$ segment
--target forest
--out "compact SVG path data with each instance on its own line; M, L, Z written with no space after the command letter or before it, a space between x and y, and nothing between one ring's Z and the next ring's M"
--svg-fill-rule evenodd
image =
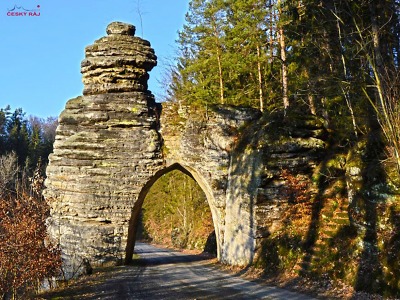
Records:
M173 171L160 177L151 188L143 204L142 211L142 224L143 228L139 228L139 233L142 239L152 242L180 249L194 249L214 254L216 254L216 242L211 213L205 194L195 180L179 171Z
M18 159L18 167L25 169L30 173L34 170L40 158L44 164L47 163L49 154L53 151L53 143L55 139L55 132L57 125L57 117L49 117L46 119L39 118L34 116L27 117L25 112L20 108L18 108L13 111L9 105L0 109L0 155L5 155L14 152Z
M343 145L355 143L360 137L380 127L390 147L390 155L400 167L400 127L398 98L400 93L399 63L400 33L400 0L363 0L359 1L339 0L330 1L288 0L206 0L194 0L189 3L186 21L177 41L178 53L175 61L171 63L166 81L169 85L169 92L165 99L184 105L196 105L203 107L217 103L221 104L254 107L266 113L281 109L295 109L321 117L328 129L335 132L335 143Z

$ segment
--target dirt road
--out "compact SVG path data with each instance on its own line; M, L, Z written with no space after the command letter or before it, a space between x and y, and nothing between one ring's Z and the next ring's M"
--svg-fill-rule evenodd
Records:
M314 299L308 296L269 286L250 281L222 271L212 264L211 260L201 256L191 255L155 247L147 244L137 243L135 251L140 257L134 265L118 267L104 273L96 275L91 279L80 281L67 289L57 293L50 293L44 296L44 299L161 299L264 299L286 299L303 300Z

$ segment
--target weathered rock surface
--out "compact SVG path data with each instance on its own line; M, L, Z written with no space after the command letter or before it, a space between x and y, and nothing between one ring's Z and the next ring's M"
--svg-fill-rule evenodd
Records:
M85 58L81 64L82 80L85 86L82 94L86 95L120 92L146 91L147 87L148 73L156 64L157 59L149 42L134 36L135 30L134 26L118 22L113 22L107 28L108 36L99 39L92 45L85 48Z
M288 200L281 194L281 186L286 184L278 174L284 169L288 169L294 174L306 177L318 163L325 146L323 139L324 128L316 117L301 116L289 119L279 115L264 115L254 109L216 106L204 111L193 107L180 107L175 103L164 104L160 122L160 106L155 103L153 95L147 90L148 73L156 64L156 57L148 42L133 36L135 30L132 25L115 22L108 26L107 35L86 48L86 56L82 63L82 71L84 86L83 96L69 100L60 116L56 139L47 172L45 197L51 203L51 216L49 220L49 232L59 242L63 252L64 268L67 277L82 272L85 266L128 261L132 256L139 213L147 192L153 183L162 175L174 169L180 170L193 177L205 192L212 212L218 247L218 258L229 264L244 265L251 263L258 244L258 240L268 235L279 222Z
M134 26L114 21L107 28L108 36L100 39L86 49L86 57L82 63L83 81L85 85L84 95L68 101L64 110L59 117L59 124L53 153L48 166L45 197L51 202L51 217L49 221L49 229L53 237L58 240L62 248L66 271L70 273L81 272L83 258L93 264L121 261L125 256L128 229L134 197L148 180L163 164L161 153L161 139L157 131L158 124L157 107L153 95L147 91L148 72L156 65L156 57L148 42L134 36Z
M246 265L252 261L259 240L269 235L273 230L281 225L281 216L288 204L288 199L282 192L282 187L288 184L279 176L284 168L306 182L322 159L325 148L323 123L317 118L312 116L297 116L295 120L278 115L262 116L259 111L252 109L221 107L215 107L207 111L196 111L192 108L179 108L173 105L164 108L161 120L166 162L177 162L189 170L206 193L213 215L219 248L219 258L226 263L237 265Z
M180 108L174 104L164 105L161 120L162 135L164 142L164 152L167 165L177 163L187 169L202 188L206 195L212 212L218 247L218 258L235 265L247 265L250 261L246 251L237 252L233 255L226 247L226 231L234 230L228 234L237 236L237 227L248 225L249 219L242 219L240 215L228 216L227 208L234 199L227 194L230 181L231 157L233 149L240 135L241 128L260 118L261 114L257 109L251 109L216 106L206 111L188 107ZM245 237L241 237L235 246L240 249L249 249L249 244ZM232 217L234 225L226 228L226 220Z
M400 225L398 168L389 161L383 163L385 147L379 132L372 132L346 149L339 145L326 147L326 132L319 118L294 111L283 113L262 114L255 109L220 106L215 106L206 110L193 107L182 107L177 103L165 103L161 115L161 107L147 89L148 72L156 65L156 57L150 43L134 36L135 26L114 21L107 28L107 35L86 48L86 56L82 63L83 95L69 100L60 116L56 139L47 172L45 197L52 207L48 225L51 236L61 245L64 262L64 273L67 278L83 272L93 266L128 261L132 256L139 213L147 192L156 180L165 173L177 169L193 177L205 192L211 209L218 246L218 258L227 264L242 265L260 262L265 268L281 266L281 257L286 258L295 252L290 261L292 270L298 266L305 272L323 275L340 273L353 283L356 277L358 287L376 290L398 291L400 258L398 254ZM307 232L298 232L290 238L294 245L288 245L285 237L300 221L305 225ZM304 211L296 213L296 198L307 197ZM330 259L320 259L328 254Z

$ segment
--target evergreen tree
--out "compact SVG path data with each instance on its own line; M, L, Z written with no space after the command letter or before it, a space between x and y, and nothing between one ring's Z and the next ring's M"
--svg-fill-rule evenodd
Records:
M41 123L39 119L38 118L30 117L29 122L29 128L30 134L28 150L29 156L29 165L27 166L30 170L31 169L35 167L40 157L44 154L43 151L43 142L41 128Z
M187 102L196 103L225 103L225 84L224 77L226 62L224 43L225 34L224 29L226 22L226 14L223 8L223 0L194 0L189 3L189 11L186 16L186 23L182 31L179 32L179 42L181 56L178 62L178 69L180 73L180 96L186 98Z
M50 117L45 120L40 118L31 116L26 119L25 114L21 108L16 109L12 114L11 111L10 105L5 108L0 110L0 156L11 152L15 152L18 158L18 163L21 168L27 170L30 174L38 163L39 159L44 163L43 168L48 161L49 154L53 151L53 145L55 138L55 132L57 125L57 118Z
M18 161L20 166L24 166L26 160L28 156L29 140L29 135L27 126L27 122L25 118L25 114L20 107L14 111L14 113L10 117L7 123L7 130L8 136L7 145L8 151L15 151L18 157Z
M246 105L260 108L260 110L264 110L266 103L271 96L271 92L274 88L271 85L271 81L266 80L269 78L272 71L268 63L272 58L271 54L268 50L269 41L268 28L266 22L266 17L270 8L266 5L264 1L252 0L246 0L238 1L228 0L226 4L229 26L227 26L226 39L226 47L230 62L229 66L229 89L228 94L232 104Z
M273 66L271 62L275 51L270 49L272 42L268 39L274 36L269 29L271 27L266 20L273 21L272 17L268 17L273 11L264 1L256 0L243 0L239 1L227 0L217 0L201 1L190 1L189 9L184 27L180 33L178 42L181 55L171 77L172 98L180 101L185 100L189 103L198 103L202 104L215 103L252 106L264 109L265 104L275 97L273 75Z
M376 0L351 1L347 0L267 0L191 0L184 27L179 35L180 56L176 67L171 69L170 99L177 100L181 103L205 105L215 103L252 106L267 111L289 106L308 110L313 114L323 117L328 128L336 131L335 140L341 144L353 143L360 136L385 123L385 134L391 132L391 140L399 140L391 123L400 123L394 118L400 110L397 99L399 94L399 53L400 43L399 0L380 1ZM399 162L400 158L400 145L399 141Z
M6 149L6 115L3 109L1 109L0 112L0 155L2 155L5 153Z
M8 123L11 109L9 105L8 105L3 109L2 107L0 110L0 155L1 155L5 154L8 150L8 130L7 132L8 127Z

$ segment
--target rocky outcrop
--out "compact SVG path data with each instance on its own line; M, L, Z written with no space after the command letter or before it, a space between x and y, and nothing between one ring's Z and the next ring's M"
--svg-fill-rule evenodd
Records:
M134 36L135 30L134 26L118 22L114 22L107 27L107 36L99 39L92 45L85 48L85 58L81 64L82 80L84 84L83 95L95 95L107 93L114 93L138 91L147 92L148 73L157 63L157 59L149 42Z
M153 96L147 89L148 72L156 65L156 57L150 43L134 36L135 27L124 23L114 22L107 27L107 36L99 39L85 50L86 56L81 65L84 85L83 95L68 101L59 119L54 148L47 171L45 198L51 203L51 217L48 222L51 235L61 244L66 272L70 275L76 272L80 273L85 261L95 265L121 261L125 256L129 223L134 202L141 189L153 174L163 166L161 154L161 139L157 131L159 112Z
M323 123L316 117L302 114L291 116L278 113L267 114L244 128L231 154L227 191L224 245L225 249L223 260L230 263L239 260L253 262L255 254L260 247L262 241L277 229L285 226L283 215L291 203L290 195L286 192L291 183L281 173L286 172L298 180L298 185L309 185L310 191L314 188L310 181L313 171L322 159L325 148ZM240 224L235 220L241 220Z
M227 264L246 265L252 261L259 242L277 228L282 227L282 215L289 204L290 199L283 191L288 185L287 179L281 176L282 170L287 170L297 178L299 184L308 184L310 189L314 188L310 182L313 171L321 161L326 145L324 140L326 132L321 121L317 117L300 114L285 117L281 114L262 115L256 109L215 106L206 111L192 108L172 105L163 107L163 114L161 119L165 158L169 162L176 162L190 170L207 195L213 215L219 249L219 258Z
M249 154L259 160L253 163L259 168L253 168L253 172L257 175L256 183L251 190L253 194L253 200L252 205L254 205L256 230L255 235L256 239L267 237L276 229L282 226L282 214L290 204L298 199L290 199L301 195L291 195L294 191L289 190L294 183L289 180L296 181L296 185L307 191L307 197L311 199L317 192L317 188L311 181L314 173L326 154L326 139L327 135L321 119L311 115L296 113L285 116L278 113L265 118L258 127L257 134L245 146Z
M232 152L241 135L241 130L249 124L255 122L262 116L257 109L222 106L213 106L206 110L193 107L180 107L176 104L164 105L161 120L161 131L164 142L163 150L167 165L177 163L188 170L206 194L211 209L216 235L218 249L218 258L227 263L238 265L245 265L250 262L248 254L253 248L247 232L243 234L237 232L237 228L250 222L249 218L244 219L239 215L229 215L227 208L234 200L227 193L231 178L230 174L232 159ZM234 235L238 238L235 247L242 250L234 253L226 248L225 235ZM231 218L234 225L227 228L225 222ZM231 230L234 232L226 233Z
M128 261L132 258L138 217L146 194L154 182L164 174L177 169L194 178L205 193L211 209L216 234L218 258L225 263L236 265L256 264L270 271L288 269L321 276L339 274L352 282L357 277L357 288L387 289L391 293L397 292L399 285L399 238L400 226L398 169L389 161L383 163L385 147L380 132L373 132L347 148L330 144L327 150L326 133L321 119L300 111L261 113L255 109L224 106L212 106L204 109L172 103L164 103L163 112L147 88L148 73L156 64L156 57L150 43L134 36L135 26L114 21L107 28L107 35L87 47L82 65L83 95L68 101L59 118L54 151L48 164L45 197L52 208L48 224L50 234L61 246L66 278L91 270L92 266Z
M156 65L156 57L148 42L134 36L135 28L131 25L115 22L107 27L107 35L86 48L86 55L82 63L82 74L84 85L83 95L68 101L64 110L59 117L56 139L47 172L45 196L51 206L51 216L49 220L49 231L62 247L65 277L70 277L94 266L129 261L132 257L135 240L136 228L141 207L149 189L158 178L171 170L178 169L195 179L205 193L211 209L217 240L218 258L227 263L237 265L246 265L252 262L259 240L267 236L278 226L289 200L281 192L286 183L280 172L286 168L300 180L307 181L309 175L318 163L324 147L322 122L311 116L286 117L278 114L263 115L256 109L221 106L215 106L204 109L193 107L180 107L178 103L169 103L164 105L160 120L160 105L155 103L154 97L147 89L148 72Z

